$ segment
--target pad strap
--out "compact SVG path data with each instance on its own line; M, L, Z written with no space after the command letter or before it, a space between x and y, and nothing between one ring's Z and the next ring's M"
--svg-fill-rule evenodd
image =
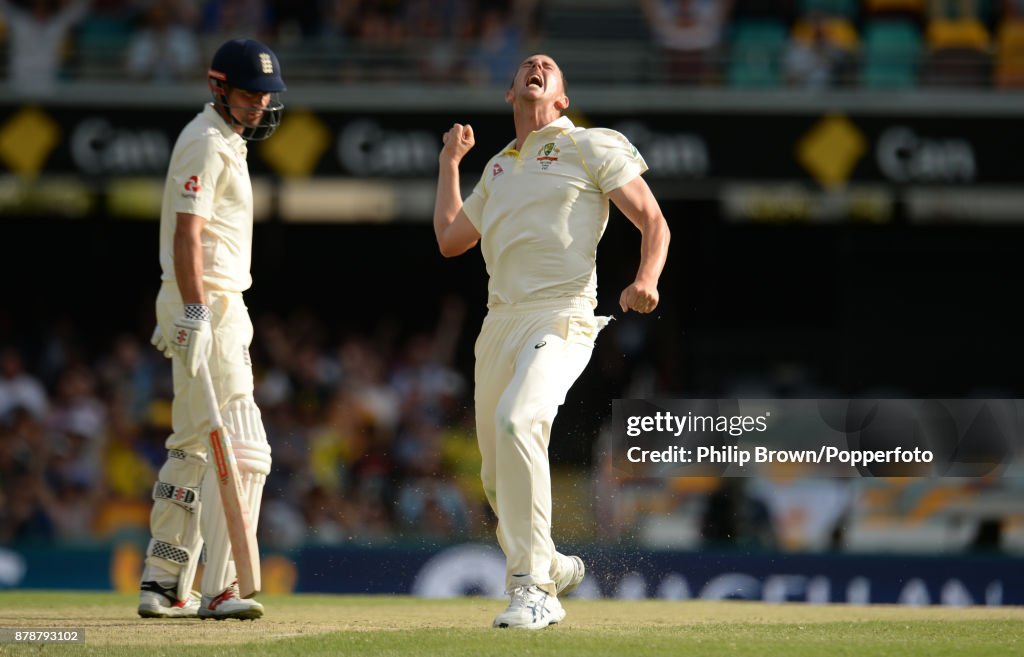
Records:
M176 546L166 542L155 539L151 539L146 552L147 556L155 556L180 565L187 565L191 559L189 551L180 546Z
M193 514L197 509L198 495L198 491L194 488L183 486L177 486L161 481L157 481L154 486L153 492L152 496L154 500L165 499L174 503L184 508Z

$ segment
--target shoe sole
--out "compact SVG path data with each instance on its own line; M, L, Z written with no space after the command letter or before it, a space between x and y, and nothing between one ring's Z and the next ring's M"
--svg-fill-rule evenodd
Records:
M550 621L547 625L537 626L523 625L511 626L505 623L495 625L492 627L503 629L519 629L534 630L543 629L552 625L557 625L560 621Z
M222 614L207 614L199 613L198 617L203 620L215 620L220 621L229 619L248 620L255 620L263 617L263 610L252 609Z
M523 625L511 625L507 623L495 623L491 626L495 628L506 629L539 630L555 625L564 620L566 614L563 609L562 615L557 619L549 621L547 624L539 625L531 625L527 624Z
M171 613L161 610L156 610L149 608L140 608L137 610L139 616L143 618L174 619L179 619L198 618L198 613L181 614Z
M577 589L585 577L586 571L585 566L581 558L577 556L568 557L572 560L576 567L578 573L578 577L563 589L557 592L558 596L568 595Z

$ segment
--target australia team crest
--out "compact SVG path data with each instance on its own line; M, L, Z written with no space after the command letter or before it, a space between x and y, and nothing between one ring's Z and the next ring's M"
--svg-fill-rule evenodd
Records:
M542 170L547 170L553 162L557 162L560 149L556 146L554 142L549 142L538 150L536 159L540 164Z

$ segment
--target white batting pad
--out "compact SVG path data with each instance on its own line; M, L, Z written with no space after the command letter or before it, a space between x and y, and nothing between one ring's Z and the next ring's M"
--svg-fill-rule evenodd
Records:
M154 504L151 512L150 525L152 537L147 551L146 562L148 566L178 576L178 599L187 599L190 594L203 542L200 527L201 504L199 492L206 465L205 459L197 455L188 454L181 450L169 450L167 460L160 470L153 494Z
M247 501L251 521L255 529L258 522L264 484L271 467L271 453L259 410L250 396L229 401L223 410L223 417L241 477L241 487ZM202 592L206 595L217 595L235 580L235 571L226 523L220 501L220 494L215 474L211 468L204 481L205 501L202 523L203 534L206 540L206 562L202 584ZM205 511L211 507L216 508L216 513ZM216 498L216 506L210 503Z
M259 411L252 399L245 398L232 401L225 410L226 414L225 422L231 427L232 444L242 481L242 489L248 500L251 521L255 527L258 523L263 487L271 469L271 451Z

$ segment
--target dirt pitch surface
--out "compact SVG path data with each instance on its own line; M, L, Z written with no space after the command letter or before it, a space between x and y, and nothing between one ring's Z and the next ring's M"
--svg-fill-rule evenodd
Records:
M559 635L557 642L544 641L550 647L567 641L585 653L582 638L610 648L620 643L637 649L617 649L607 654L697 654L772 655L771 637L813 636L831 626L853 634L837 633L845 641L882 636L888 631L905 632L908 649L883 654L904 655L947 654L932 648L919 653L911 649L917 634L932 641L949 627L961 628L950 634L950 654L970 654L976 635L981 655L1024 655L1024 609L1015 607L979 608L770 604L752 602L565 600L568 616L562 624L539 633L489 629L492 618L507 604L501 600L477 598L430 600L398 596L260 596L267 609L267 616L255 622L140 619L135 613L136 596L101 593L0 592L0 628L82 628L86 634L86 646L0 646L0 654L101 654L108 655L191 654L190 645L200 651L213 645L240 649L243 644L260 646L248 654L311 654L310 646L338 645L325 654L348 654L346 648L369 643L351 654L432 654L431 642L441 637L466 637L465 648L480 640L486 654L498 654L517 647L522 635ZM749 651L743 637L765 636L766 648ZM804 652L796 648L786 654L858 654L837 650ZM734 649L722 652L720 643L735 638ZM827 631L817 643L829 643ZM868 650L862 656L884 653ZM409 643L407 652L398 636ZM218 655L236 651L215 650ZM710 650L693 649L705 644Z

